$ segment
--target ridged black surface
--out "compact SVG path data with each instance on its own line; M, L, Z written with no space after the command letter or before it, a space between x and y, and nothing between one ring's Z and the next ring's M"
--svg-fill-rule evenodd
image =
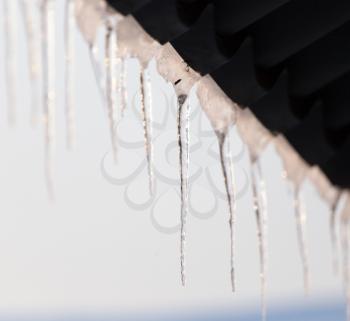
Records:
M169 0L151 0L135 1L122 0L108 2L124 14L133 14L139 22L151 35L162 43L170 42L191 67L204 75L209 73L228 96L243 107L249 106L262 123L272 131L284 134L290 142L309 163L320 165L334 184L344 187L350 187L350 171L348 167L350 163L350 0Z
M133 15L136 19L143 27L143 28L155 38L162 44L167 42L180 36L187 31L188 31L189 27L180 19L177 9L176 0L154 0L149 3L133 13Z
M151 1L149 0L109 0L108 3L117 10L124 15L132 14L135 11L143 6L149 2Z

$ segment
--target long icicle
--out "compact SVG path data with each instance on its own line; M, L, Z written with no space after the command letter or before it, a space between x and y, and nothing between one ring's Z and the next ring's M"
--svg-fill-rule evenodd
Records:
M235 243L234 234L235 221L234 208L232 196L230 186L230 182L228 176L228 171L226 167L225 154L225 142L227 133L222 133L216 130L216 134L218 139L219 147L220 161L223 175L224 179L224 183L227 197L229 212L230 216L229 220L230 236L230 271L231 283L232 291L235 292L235 276L234 255L234 247Z
M41 20L42 40L43 80L43 112L45 127L45 164L47 189L51 200L54 196L53 181L53 171L52 164L54 147L53 149L55 128L55 45L55 13L54 8L55 2L51 0L43 0L41 4Z
M20 7L23 19L24 25L24 29L26 34L27 42L28 61L29 71L29 76L31 91L31 123L34 127L37 123L39 118L38 109L38 101L39 91L38 87L39 65L39 55L37 51L37 45L35 39L35 28L33 14L31 6L27 0L20 0Z
M117 160L117 114L116 109L115 90L117 89L116 80L116 56L117 54L116 39L112 36L115 35L115 31L111 23L107 22L106 39L105 43L106 47L105 52L106 57L105 61L106 67L106 89L107 103L110 132L112 148L113 158L116 163Z
M329 224L330 228L330 234L332 250L333 271L335 275L337 275L339 271L339 267L338 248L338 243L337 226L336 221L337 223L337 211L341 195L341 192L338 192L335 199L333 203L330 207L330 220Z
M15 47L16 31L16 25L14 21L14 17L13 0L3 0L4 28L5 50L4 54L5 62L6 81L7 99L7 112L8 122L10 125L14 125L16 121L16 95L15 91L16 83L16 73L15 50L14 45Z
M181 282L184 287L186 283L186 256L185 252L186 244L186 225L188 213L188 196L189 184L188 180L189 166L189 104L187 100L188 95L180 95L178 98L178 112L177 116L178 134L179 157L180 179L181 208L180 225L180 262ZM184 107L186 107L185 116L185 141L183 141L183 129Z
M66 144L68 149L72 149L75 144L75 120L74 97L73 99L74 91L74 75L73 71L74 55L74 39L73 35L74 19L74 0L66 0L65 7L65 21L64 30L65 52L65 107L66 129Z
M298 243L300 255L302 263L304 286L305 294L308 295L309 291L309 260L307 247L306 240L306 212L300 196L300 192L299 188L295 188L294 195L294 203L296 222Z
M227 151L229 167L230 179L228 182L230 187L229 189L230 191L230 201L231 205L230 214L230 231L231 249L231 279L234 285L232 286L233 292L235 288L235 283L234 276L232 273L234 273L234 250L235 246L234 231L234 225L236 214L236 210L235 183L235 179L234 166L231 147L230 141L228 138L227 143Z
M250 156L251 182L252 186L253 202L253 206L256 218L257 225L258 245L259 249L260 265L260 272L261 294L261 306L262 320L266 320L267 311L266 306L266 283L267 267L266 269L267 261L267 217L267 199L266 194L265 183L263 179L261 167L259 160L254 161L254 160L251 154ZM259 177L259 188L258 186L257 179L255 174L254 165L257 168Z
M152 148L151 123L152 112L151 107L152 103L151 98L151 82L149 78L148 72L144 70L141 70L140 75L140 89L141 109L143 121L143 127L146 153L148 174L149 184L149 191L152 196L153 193L153 152ZM150 98L149 104L146 104L146 97Z
M344 288L345 292L346 302L346 309L347 321L350 321L350 294L349 271L350 266L349 257L349 220L348 213L344 213L341 219L341 233L342 253L343 261L342 263Z

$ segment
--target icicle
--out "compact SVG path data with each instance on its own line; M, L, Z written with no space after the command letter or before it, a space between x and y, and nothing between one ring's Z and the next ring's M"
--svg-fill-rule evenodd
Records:
M126 84L127 74L126 67L125 65L126 61L122 59L120 59L120 67L119 85L118 90L119 88L119 94L121 106L121 117L123 117L124 116L127 105L128 98L127 97L127 91ZM149 92L151 96L151 88L149 91Z
M235 291L235 287L234 266L234 247L235 249L234 240L234 226L236 214L235 213L236 209L235 192L235 179L233 159L232 154L230 140L227 140L227 153L228 157L230 178L227 183L227 184L224 185L230 184L229 187L228 200L231 205L229 206L230 212L230 238L231 242L230 246L231 252L231 274L232 290Z
M93 71L93 73L96 83L101 99L103 107L106 105L106 97L105 90L103 84L103 79L101 73L99 69L98 59L97 54L98 54L98 50L97 46L93 45L90 45L88 49L89 57Z
M74 100L73 96L74 88L74 75L73 71L74 53L74 39L73 35L74 19L74 0L66 0L65 7L65 24L64 28L65 40L64 38L65 44L65 111L66 115L67 141L67 148L72 149L75 143L75 119Z
M20 0L20 6L24 24L24 29L26 34L27 40L27 46L29 71L29 75L31 91L31 122L33 126L36 125L39 117L38 112L38 102L37 100L39 95L38 88L39 64L39 56L37 51L37 47L35 39L34 22L32 11L32 9L27 0Z
M16 24L14 18L13 0L3 0L4 28L5 50L4 56L5 62L6 81L7 99L7 108L8 122L10 125L14 125L16 120L16 95L15 91L16 83L16 71L15 50L16 28Z
M332 249L333 263L333 270L335 275L337 275L339 271L339 266L338 249L338 245L337 247L338 241L338 237L336 229L337 210L341 194L339 191L338 193L335 200L333 204L331 204L330 211L330 233Z
M231 147L230 140L227 140L227 156L229 167L229 175L231 183L232 189L231 195L233 204L234 206L234 212L236 208L236 201L235 203L236 198L235 193L236 188L235 183L235 175L234 164Z
M350 269L349 260L349 219L346 214L342 217L341 222L341 229L342 251L343 260L342 264L343 274L343 279L345 291L346 301L346 307L347 321L350 321L350 294L349 273L349 267Z
M297 229L297 235L299 248L302 264L303 272L304 286L305 294L308 295L309 291L309 262L307 246L306 241L306 212L304 206L300 197L300 193L299 188L295 188L294 195L294 201L295 213Z
M117 117L116 106L115 91L117 86L116 77L116 59L117 51L114 27L109 23L107 23L107 29L105 45L106 45L105 55L106 73L106 91L107 101L108 115L110 131L112 147L113 156L115 163L117 160Z
M143 120L143 125L145 144L147 163L149 183L149 189L151 196L153 193L153 166L152 162L153 162L152 138L151 129L152 116L151 85L151 81L149 75L147 71L141 70L140 75L140 86L141 108ZM149 100L149 104L146 104L146 96Z
M233 200L230 185L230 181L228 176L228 172L226 167L224 146L225 147L226 132L222 133L216 130L216 134L218 138L219 147L220 159L223 175L228 204L230 217L229 221L230 233L230 269L231 283L232 291L235 292L235 278L234 257L234 232L235 220Z
M261 297L261 304L262 320L266 320L266 292L267 258L267 201L265 185L262 174L261 166L258 160L254 161L252 155L250 155L251 180L253 197L253 205L256 218L257 226L257 231L259 248L260 266ZM254 168L255 164L257 169L259 177L259 187L257 181Z
M43 80L43 112L45 127L45 159L46 179L48 192L50 197L53 198L53 175L52 171L53 149L55 126L55 45L55 13L54 8L55 2L51 0L43 0L41 4L41 18L42 40Z
M189 176L189 139L190 141L189 132L189 102L186 103L187 99L187 95L180 95L178 98L178 114L177 118L178 132L179 159L180 173L181 204L181 215L180 219L181 223L180 240L180 255L181 277L181 282L184 287L186 282L185 263L186 231L186 224L188 213L188 208ZM182 128L183 122L183 117L185 124L185 139L183 142L183 132ZM184 105L187 108L184 112Z

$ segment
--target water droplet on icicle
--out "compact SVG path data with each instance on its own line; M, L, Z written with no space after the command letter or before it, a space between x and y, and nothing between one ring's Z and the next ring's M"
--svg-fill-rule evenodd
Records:
M67 148L72 149L75 143L75 125L74 94L74 74L73 70L74 54L74 37L73 37L75 1L73 0L66 0L65 7L65 23L64 30L65 52L65 110L67 134L66 133L67 141Z
M117 88L116 67L117 52L116 37L115 28L108 21L106 28L107 28L106 35L105 45L106 45L105 53L106 75L106 88L107 106L109 123L112 148L113 158L116 163L117 159L117 113L115 92Z
M257 225L258 245L259 249L260 269L261 297L261 306L262 320L266 320L266 286L267 264L267 200L265 182L263 178L261 166L259 160L254 161L252 155L250 155L251 182L252 186L253 202L253 206L256 218Z
M31 5L25 0L20 0L20 6L21 12L24 24L24 28L27 40L28 63L29 69L29 76L31 91L31 122L33 126L37 124L39 118L38 109L38 104L39 90L38 86L39 68L39 55L36 41L35 36L35 27L33 14Z
M297 235L299 250L302 263L303 275L304 291L307 296L309 292L309 262L308 251L306 241L306 212L305 207L300 196L299 188L295 188L294 193L294 204L296 223L297 231Z
M329 221L330 234L332 250L333 264L333 271L336 276L339 272L339 265L338 250L338 246L337 223L336 225L337 219L337 211L341 195L339 191L333 204L331 204L330 209L330 223Z
M55 129L55 11L54 9L55 1L51 0L43 0L41 4L41 21L42 43L42 67L43 77L42 81L43 85L43 111L45 130L45 164L47 188L50 198L52 199L54 194L53 189L53 171L52 164L54 147L53 149Z
M14 125L16 120L16 95L15 91L16 83L16 63L15 59L16 55L15 41L16 37L16 24L14 18L14 7L13 9L14 1L12 0L3 0L3 11L4 31L5 53L4 51L6 84L7 100L7 110L8 122L10 125Z
M143 126L145 145L147 164L148 175L149 183L149 187L150 195L154 194L153 193L153 157L152 134L151 126L152 124L152 101L151 84L151 80L149 74L147 70L141 70L140 75L140 93L141 107ZM148 103L146 103L146 99L148 99Z
M233 189L230 183L231 182L229 178L225 158L225 148L226 132L222 133L216 130L216 134L218 139L219 147L220 161L224 179L225 190L226 192L229 211L230 216L229 220L230 236L230 271L231 283L232 291L235 292L235 275L234 256L234 252L235 240L234 235L235 217L233 199L231 190Z
M180 181L181 199L180 236L180 257L181 279L182 285L185 286L186 280L185 264L186 262L185 258L186 236L186 223L188 214L189 186L189 139L190 141L189 132L189 110L189 104L187 100L187 95L180 95L178 98L178 114L177 118L178 132L179 160L180 172ZM185 134L183 134L183 122L185 125Z

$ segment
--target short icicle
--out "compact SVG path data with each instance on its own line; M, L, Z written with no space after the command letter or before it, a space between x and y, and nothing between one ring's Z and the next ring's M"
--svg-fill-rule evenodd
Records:
M225 190L226 192L229 211L230 219L229 217L230 239L230 271L231 283L232 291L235 292L235 268L234 255L235 237L234 233L235 221L235 217L233 199L231 189L232 191L232 186L230 186L230 182L226 163L225 158L226 160L225 149L225 143L227 132L216 131L216 135L218 139L219 146L220 162L224 179Z
M4 32L5 52L4 52L6 80L7 104L7 113L8 121L9 125L13 126L16 121L16 95L15 91L16 83L16 63L15 59L16 53L15 47L16 31L16 24L14 20L14 0L3 0L3 10Z
M308 295L309 293L309 261L306 238L306 218L307 220L305 208L300 196L300 191L297 186L294 191L294 204L296 223L297 231L297 235L299 250L302 263L303 275L303 279L305 294Z
M42 0L41 5L41 21L42 43L42 61L43 69L42 67L43 76L42 74L43 92L43 112L45 128L45 160L46 180L49 196L52 200L54 196L53 181L53 169L52 167L54 147L55 121L55 45L55 11L54 9L55 1L51 0Z
M95 45L91 44L88 49L89 57L93 72L93 74L97 87L102 103L103 107L105 107L106 103L106 98L105 89L103 83L103 79L101 71L100 73L98 58L98 47Z
M35 27L33 13L33 9L28 0L21 0L20 4L21 14L22 14L27 41L28 63L29 71L29 75L31 91L31 123L34 127L37 123L39 118L38 109L38 101L39 91L38 86L39 68L39 57L35 35Z
M117 160L117 116L116 103L115 92L117 88L116 67L117 48L116 44L115 31L115 27L109 22L107 22L106 29L106 39L105 43L106 47L105 52L106 76L106 90L107 104L110 133L111 138L112 150L114 162L118 161Z
M153 156L152 133L152 103L151 84L151 80L149 74L147 70L141 70L140 75L140 95L142 118L144 135L146 156L147 162L148 177L149 181L149 190L151 196L154 190L153 166ZM148 104L146 103L146 99L148 99Z
M64 30L65 52L65 107L66 129L67 132L66 137L66 144L68 149L73 149L75 142L75 123L74 94L74 74L73 70L74 56L74 39L73 35L74 21L74 12L75 8L74 6L75 0L66 0L65 7L65 21Z
M186 256L185 252L186 244L186 225L188 213L188 207L189 175L189 139L190 141L189 132L189 103L187 99L188 95L178 95L178 112L177 116L178 134L179 157L180 179L181 205L180 228L180 258L181 278L181 282L184 287L186 283ZM183 121L185 124L185 133L183 136Z
M330 208L330 222L329 220L330 234L332 250L333 271L335 275L338 275L339 271L339 267L338 248L338 244L337 223L337 211L339 203L341 196L341 192L338 192L334 201L331 205Z
M261 306L262 320L266 320L267 311L266 306L266 286L267 264L267 198L266 193L265 182L263 178L261 166L259 160L254 160L251 154L250 159L251 180L253 199L253 206L256 218L257 225L258 245L259 249L260 265L261 298ZM255 168L258 173L259 179L256 178Z

